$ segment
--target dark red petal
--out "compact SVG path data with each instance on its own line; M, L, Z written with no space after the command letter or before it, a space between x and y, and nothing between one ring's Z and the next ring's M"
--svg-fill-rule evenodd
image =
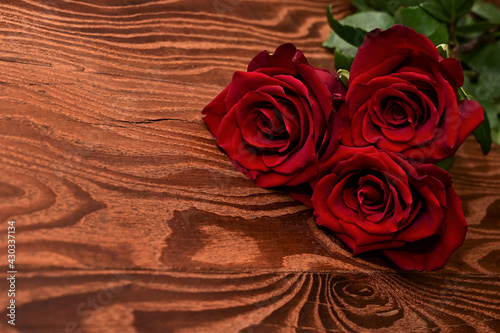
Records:
M422 53L428 55L431 61L438 61L439 55L434 45L428 38L423 35L418 33L413 29L400 25L396 25L384 31L376 29L368 33L363 43L359 48L351 69L349 82L353 82L360 75L378 67L385 61L399 54L404 55L408 55L413 51ZM394 68L386 68L390 72ZM401 61L393 62L398 65Z
M359 254L377 250L392 249L398 248L404 245L404 242L390 240L386 242L381 242L365 245L359 245L355 243L353 244L352 245L353 255L357 255ZM343 238L339 234L339 238L345 242Z
M327 227L334 232L341 232L343 231L338 222L338 219L332 215L330 208L328 206L328 199L330 196L332 189L337 182L339 178L335 175L329 175L322 178L316 185L313 190L312 199L314 210L314 214L316 221L318 225L322 225Z
M286 85L282 82L272 77L270 77L262 73L256 72L246 73L248 72L234 72L231 84L229 86L229 90L225 98L226 110L229 110L235 105L249 92L260 88L266 86L282 86L288 88L288 85Z
M287 190L290 194L292 198L302 203L308 207L312 209L313 208L312 199L313 190L310 184L302 184L298 186L287 186L286 188Z
M262 68L268 68L273 67L282 68L293 69L297 63L303 63L308 64L307 60L303 54L291 43L287 43L279 46L273 54L267 51L263 51L256 55L250 62L246 70L249 72L255 71Z
M230 86L228 85L223 91L202 110L202 112L205 116L203 119L207 127L214 137L217 133L220 125L224 116L226 115L229 110L226 109L225 99L229 90Z
M457 141L456 143L457 149L470 134L483 122L484 118L484 113L483 109L479 103L475 101L471 100L461 100L458 105L460 113L461 113L462 121Z
M397 265L406 270L416 269L420 271L425 270L435 270L443 268L451 255L464 241L468 226L464 218L460 199L452 188L448 188L446 193L447 201L447 207L445 208L445 217L443 223L443 229L440 234L421 241L406 245L396 250L384 250L383 253Z
M329 119L327 121L327 126L326 133L321 144L321 148L319 152L319 172L328 171L332 169L335 164L334 160L332 158L338 147L342 135L343 129L341 118L337 112L332 112Z
M464 84L464 76L462 68L461 63L458 59L452 58L446 58L441 61L440 64L446 72L455 82L451 82L452 84L455 83L460 87Z
M391 54L372 67L366 68L366 71L360 71L354 67L354 63L359 56L356 56L353 63L353 67L351 67L350 77L348 82L349 90L354 86L360 84L365 84L369 82L375 78L384 78L395 70L407 57L410 50L406 50L405 54ZM354 68L356 74L354 77L352 74L352 69ZM357 65L355 66L359 67L362 65Z

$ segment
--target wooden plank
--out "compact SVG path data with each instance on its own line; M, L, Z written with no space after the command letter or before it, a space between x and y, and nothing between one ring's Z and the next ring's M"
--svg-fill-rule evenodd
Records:
M418 332L441 331L445 332L492 331L500 325L498 290L500 283L497 277L471 274L450 275L446 274L387 274L308 272L273 272L229 274L133 271L66 271L64 275L53 271L26 272L18 285L24 292L25 303L18 308L19 313L30 315L21 317L20 332L63 332L69 327L87 332L168 332L172 331L199 332L223 332L234 331L251 332L300 331L345 332L343 331L370 332L376 329Z

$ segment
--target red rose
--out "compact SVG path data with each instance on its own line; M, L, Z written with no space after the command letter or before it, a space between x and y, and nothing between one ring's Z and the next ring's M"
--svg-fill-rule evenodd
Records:
M337 111L345 97L345 88L335 73L311 66L302 53L293 44L283 44L272 54L262 51L249 63L247 72L235 72L231 83L203 110L205 124L216 139L217 143L227 154L234 164L261 187L272 187L284 185L296 185L310 181L320 173L328 171L332 164L330 160L338 145L342 130L342 124Z
M464 79L460 61L452 58L442 58L431 41L423 35L410 28L398 25L384 31L377 29L368 33L355 58L350 72L349 87L345 103L340 112L346 127L342 140L346 146L366 146L371 145L394 152L400 152L415 161L424 162L435 162L452 156L470 133L483 121L484 115L482 107L476 101L466 100L457 102L457 90L463 83Z
M442 268L452 254L463 242L468 227L463 215L460 199L452 188L452 180L447 172L432 164L411 165L402 155L379 150L373 147L358 148L350 147L339 147L335 159L339 162L328 175L319 180L314 187L312 202L317 223L330 229L356 254L374 250L380 250L397 265L403 269L434 270Z

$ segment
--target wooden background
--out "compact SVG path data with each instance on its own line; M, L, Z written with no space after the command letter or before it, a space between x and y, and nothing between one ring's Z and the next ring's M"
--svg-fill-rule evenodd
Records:
M201 109L227 85L234 71L244 70L251 57L263 49L273 50L281 43L294 42L314 64L332 69L332 56L320 45L329 32L324 12L330 1L156 0L3 0L0 4L0 273L0 331L5 332L344 332L500 332L500 147L496 145L487 157L480 154L478 144L471 139L463 146L451 171L470 228L464 245L453 255L445 269L432 273L401 272L381 256L371 254L353 258L333 236L315 225L311 211L284 193L260 189L238 171L217 147L202 122ZM16 220L17 250L16 328L7 324L7 220ZM339 17L349 12L350 6L338 0L335 10Z

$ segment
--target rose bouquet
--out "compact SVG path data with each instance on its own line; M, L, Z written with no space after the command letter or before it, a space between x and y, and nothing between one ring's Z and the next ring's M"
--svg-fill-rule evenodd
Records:
M355 255L371 251L380 251L402 269L433 270L442 268L452 254L463 242L467 229L460 200L452 187L451 176L437 164L450 160L463 142L474 130L483 147L487 151L489 129L484 128L484 110L478 102L469 98L463 89L464 75L461 62L455 58L443 56L430 38L407 26L396 24L383 30L377 28L367 32L334 19L329 8L328 19L333 32L326 44L342 40L335 48L335 63L339 73L311 66L302 52L291 44L283 44L272 53L263 50L249 64L246 72L236 72L231 82L203 111L205 123L219 145L226 153L234 165L261 187L286 189L295 198L313 209L317 223L331 230ZM358 46L352 60L342 52L347 42Z

